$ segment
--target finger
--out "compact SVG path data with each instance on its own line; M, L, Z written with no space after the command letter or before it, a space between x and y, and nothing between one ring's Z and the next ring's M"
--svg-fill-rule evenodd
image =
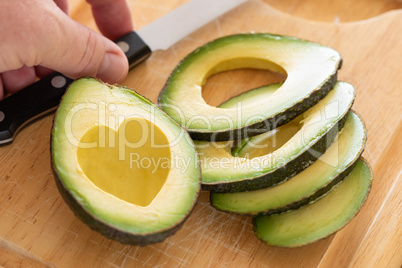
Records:
M120 48L110 40L92 31L88 28L74 21L57 8L52 10L51 14L45 14L47 20L51 20L51 27L41 31L41 36L34 39L39 41L36 46L39 49L33 52L39 53L34 57L42 60L33 65L40 65L60 72L72 78L77 78L85 75L98 77L105 82L114 83L119 83L124 79L128 71L128 62L126 57Z
M94 18L99 29L102 33L104 35L110 39L113 40L133 30L133 25L131 16L131 12L128 4L126 0L86 0L91 5Z
M35 69L36 75L40 78L44 77L54 72L54 71L48 68L41 66L36 66L34 67Z
M34 82L36 78L35 71L33 67L30 67L24 66L20 68L19 69L5 72L2 73L3 86L5 90L9 93L14 93L26 87Z
M48 68L41 66L35 66L35 72L38 77L41 78L51 74L54 71ZM68 15L69 13L69 9L68 0L54 0L55 4L66 14Z
M64 31L65 34L59 39L64 39L63 44L59 43L61 48L56 50L53 56L47 53L43 57L41 65L58 71L72 78L78 78L82 76L96 76L106 82L113 83L119 83L125 78L128 72L128 62L126 57L122 50L114 43L106 38L73 21L70 21L70 27L66 27L68 23L63 23Z
M56 4L64 13L68 15L69 14L68 1L69 0L54 0L54 1Z
M0 99L1 101L4 97L4 91L2 79L2 75L0 73Z
M9 24L18 27L18 31L11 31L11 27L0 27L0 36L9 36L0 43L0 50L5 52L0 55L0 72L18 69L23 66L43 66L60 72L72 78L77 78L85 75L98 77L106 82L112 83L121 82L128 73L128 61L121 49L111 41L73 20L67 15L52 1L29 1L0 1L1 6L0 13ZM7 8L17 8L19 11L17 15L11 15L6 12ZM29 43L29 49L26 48Z
M108 39L94 32L66 16L64 21L61 26L63 34L58 39L63 40L59 45L60 49L55 49L55 55L53 56L46 52L43 56L43 66L56 70L72 78L76 78L87 75L92 76L96 76L106 82L113 83L119 83L125 78L128 72L128 62L126 57L122 50L114 43ZM49 45L53 47L53 42Z

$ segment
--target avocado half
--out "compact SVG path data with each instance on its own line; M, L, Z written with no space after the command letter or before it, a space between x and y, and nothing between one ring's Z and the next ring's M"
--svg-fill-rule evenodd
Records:
M82 78L71 84L64 96L55 116L51 137L51 160L57 186L63 197L74 213L79 218L91 228L110 238L126 244L144 245L159 242L177 231L189 215L196 203L200 188L200 171L197 154L193 142L187 133L162 110L137 93L124 87L112 86L92 78Z
M193 140L212 141L222 141L240 139L260 134L264 131L268 131L287 123L314 105L326 95L333 87L336 81L337 73L342 61L340 54L334 49L304 40L286 36L258 33L253 34L240 34L219 38L198 48L183 59L173 71L160 94L158 100L160 106L176 121L189 132ZM229 108L221 108L208 105L202 97L202 86L209 77L216 73L240 68L248 68L267 69L287 75L287 79L279 89L268 98L262 98L248 105Z
M199 154L202 171L202 189L221 193L250 191L269 187L288 180L312 164L328 149L337 136L339 131L343 128L345 121L354 101L356 93L355 89L351 84L344 82L337 82L334 88L324 99L307 111L287 124L271 131L239 142L232 149L232 142L216 142L194 141ZM259 94L243 94L232 99L233 103L248 100ZM261 145L270 139L277 143L268 149ZM266 89L271 92L277 85L272 85ZM232 154L233 150L237 154Z
M217 209L226 212L247 215L264 215L279 214L290 210L294 210L302 206L310 203L324 195L345 178L352 170L356 164L364 149L367 137L367 130L361 117L351 110L348 115L345 125L338 138L322 156L313 164L289 180L281 184L275 186L260 190L236 193L211 193L210 198L211 205Z

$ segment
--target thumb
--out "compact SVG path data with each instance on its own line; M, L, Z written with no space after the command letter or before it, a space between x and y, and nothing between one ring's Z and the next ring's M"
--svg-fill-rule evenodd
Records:
M74 21L57 7L49 8L50 15L42 13L41 16L47 16L46 20L50 25L50 27L44 27L35 38L36 42L35 56L36 62L32 65L40 65L58 71L71 78L77 78L83 76L95 76L106 82L113 83L119 83L126 77L129 65L126 57L123 52L115 43L84 26Z

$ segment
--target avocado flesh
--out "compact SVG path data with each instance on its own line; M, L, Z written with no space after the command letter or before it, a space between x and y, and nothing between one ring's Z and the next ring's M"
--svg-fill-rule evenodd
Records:
M250 158L259 157L271 153L284 144L301 129L302 123L301 125L302 116L298 116L287 124L283 125L268 132L263 131L263 134L237 141L236 145L233 145L231 151L232 155L242 157ZM262 99L271 96L283 83L276 83L256 88L238 95L226 101L219 106L221 108L232 108L238 106L242 106L249 105ZM258 146L261 141L265 144ZM248 150L249 148L253 150Z
M161 107L176 121L188 130L194 140L206 140L221 141L237 139L247 134L256 135L252 130L257 129L271 130L274 123L277 127L288 122L315 104L326 95L333 86L336 80L336 73L341 64L341 57L338 52L328 47L291 37L267 34L239 34L218 39L199 48L187 56L174 70L161 93L158 100ZM279 89L268 98L260 100L252 105L248 105L240 110L236 108L224 109L208 105L202 97L202 86L210 75L220 72L239 68L248 68L267 69L287 74L287 79Z
M245 157L236 157L231 154L231 142L216 142L194 141L199 154L202 170L202 188L214 192L238 192L254 190L265 188L286 180L300 172L321 156L333 141L346 120L346 116L352 105L355 97L355 90L353 86L345 82L338 82L330 93L316 105L304 113L301 118L294 119L302 124L301 128L282 146L271 153L250 159ZM296 123L291 122L290 126L293 132ZM261 139L257 135L249 140L257 139ZM271 135L270 131L261 135ZM284 130L288 125L283 125Z
M95 126L91 129L81 138L79 147L77 151L78 161L83 171L94 184L101 189L127 202L137 205L145 207L149 205L163 186L166 180L170 167L170 148L168 140L162 131L148 120L141 118L133 118L122 123L117 133L109 127L103 126ZM92 148L87 148L83 145L95 142L98 144ZM124 144L132 144L124 148L115 145L122 145L122 140ZM152 137L146 133L153 133ZM119 151L125 154L119 155Z
M92 78L82 78L71 84L64 97L57 111L52 131L51 144L52 165L58 187L63 197L77 216L89 226L108 237L124 243L142 245L159 242L175 232L189 215L197 200L200 186L200 173L196 152L192 141L186 132L160 109L140 95L126 88L104 84ZM152 171L139 171L137 167L149 169L148 163L152 161L146 153L151 149L153 160L168 159L169 164L162 160L158 165L162 168L153 174ZM139 187L144 187L144 192L135 197L130 197L125 188L134 187L137 182ZM106 167L109 161L120 164L117 166L109 165L110 171ZM136 153L135 158L126 157L129 152ZM135 173L130 172L130 162L133 166ZM133 134L140 129L141 136ZM128 178L124 175L129 173L134 179ZM154 144L154 148L150 148L150 141ZM177 163L173 163L173 159L179 159ZM147 140L150 134L151 141ZM114 151L109 153L105 150Z
M356 165L348 177L325 196L315 202L290 212L276 215L264 216L257 216L253 218L254 231L257 237L269 245L284 247L299 247L316 241L329 236L342 228L357 214L367 198L370 190L372 179L372 172L370 166L365 160L361 158Z
M313 164L289 180L281 184L269 188L253 191L237 193L211 193L210 197L212 206L222 211L240 214L254 215L259 214L275 214L298 208L313 201L323 195L348 175L356 163L363 151L366 140L366 129L362 120L356 113L350 112L339 137L321 157Z
M259 100L268 98L278 89L279 89L282 84L283 83L274 83L276 84L272 84L256 88L245 92L233 97L219 105L218 107L221 108L227 108L229 109L234 108L240 105L244 107L247 106L252 105Z

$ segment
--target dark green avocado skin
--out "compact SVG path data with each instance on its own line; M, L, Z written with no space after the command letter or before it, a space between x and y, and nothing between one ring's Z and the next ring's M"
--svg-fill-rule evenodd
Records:
M321 88L313 92L307 97L293 106L279 113L272 117L245 127L241 129L234 129L225 131L211 132L204 132L194 131L190 129L186 129L193 140L204 141L217 141L240 140L258 135L270 131L283 125L289 122L316 104L328 94L333 88L337 80L337 72L328 78ZM338 70L341 66L340 63Z
M343 127L347 119L348 113L345 114L329 131L313 145L309 149L281 167L275 169L271 172L263 175L245 180L236 181L230 182L226 181L223 183L216 183L202 184L202 190L205 190L217 193L224 193L250 191L256 190L269 187L285 181L291 178L305 169L317 160L329 147L334 141L338 133ZM315 153L314 155L310 153L312 149Z
M56 184L59 191L64 200L73 212L79 219L93 230L99 232L104 236L108 238L119 242L123 244L127 244L141 246L145 246L149 244L152 244L161 242L178 231L190 214L192 210L188 212L184 219L176 224L171 228L160 231L157 233L150 233L146 234L138 235L133 234L119 230L95 218L84 209L71 194L66 190L54 168L53 167L53 172ZM197 203L198 198L196 198L195 203Z

